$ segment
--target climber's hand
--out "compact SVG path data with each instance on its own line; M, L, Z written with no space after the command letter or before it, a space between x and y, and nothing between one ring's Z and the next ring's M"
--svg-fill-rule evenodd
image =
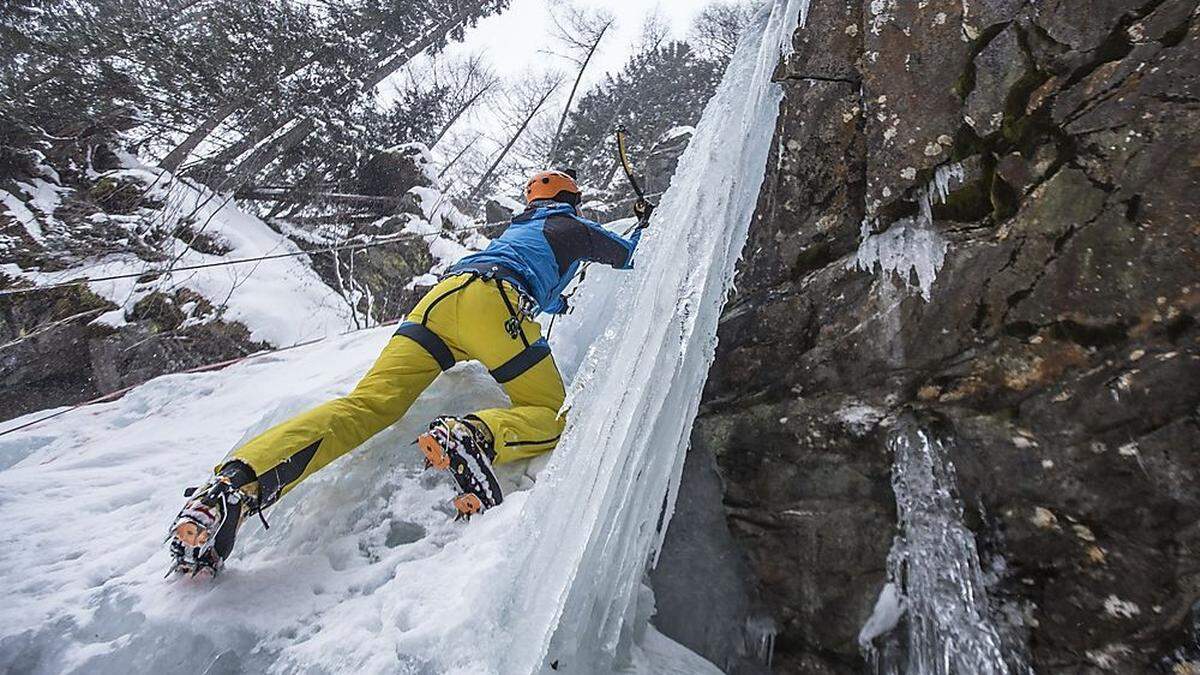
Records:
M635 203L633 209L634 214L642 227L648 224L651 215L656 207L656 205L644 199L638 199Z

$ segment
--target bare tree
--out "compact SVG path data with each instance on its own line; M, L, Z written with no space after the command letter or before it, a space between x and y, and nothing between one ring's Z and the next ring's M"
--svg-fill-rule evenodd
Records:
M670 37L670 24L663 16L660 6L656 5L653 9L647 12L643 21L642 31L635 52L644 52L657 50Z
M435 78L447 82L458 99L458 103L446 121L433 137L430 143L431 148L437 145L462 117L478 105L485 102L499 84L500 79L486 66L484 54L474 54L461 61L451 61L443 64L435 60L433 68Z
M730 60L741 36L752 17L755 5L747 0L719 0L706 6L694 19L689 37L694 48L703 56L723 64Z
M487 3L483 0L476 0L462 6L443 18L440 23L415 40L394 52L388 59L361 73L354 79L346 82L333 94L334 98L349 96L364 92L369 92L415 57L459 30ZM315 132L319 125L318 120L312 116L299 115L287 117L282 125L272 124L277 132L288 128L268 142L259 145L241 160L232 172L232 182L239 184L251 179L286 152L300 144ZM316 100L328 92L313 92L312 99Z
M474 201L485 187L495 172L535 118L542 110L562 82L552 74L539 79L525 82L514 88L509 101L514 119L513 130L508 140L479 178L468 196L468 201Z
M555 37L562 47L561 56L575 64L577 73L557 124L546 159L545 166L553 166L558 157L561 135L581 83L589 65L605 35L616 21L611 13L600 11L586 11L574 5L564 5L558 10L550 13L555 29Z

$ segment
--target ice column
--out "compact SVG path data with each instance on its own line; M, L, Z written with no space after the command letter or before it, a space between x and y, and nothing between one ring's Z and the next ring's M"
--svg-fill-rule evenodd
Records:
M746 237L765 174L783 89L771 79L807 9L807 0L775 0L763 6L744 35L723 80L710 102L642 241L633 270L620 274L618 287L607 297L587 295L575 313L586 315L619 301L621 309L591 342L570 390L567 430L524 507L520 524L511 534L505 571L488 581L504 594L481 606L477 619L490 634L482 638L503 646L496 673L548 672L550 663L570 672L607 672L620 664L635 636L639 586L670 519L691 428L715 349L717 324Z
M859 639L865 655L877 673L917 675L1008 675L1011 671L1005 660L998 631L989 617L989 605L974 536L963 524L963 507L956 494L957 479L943 443L908 418L902 418L887 442L893 455L892 484L897 502L899 530L888 559L888 582Z

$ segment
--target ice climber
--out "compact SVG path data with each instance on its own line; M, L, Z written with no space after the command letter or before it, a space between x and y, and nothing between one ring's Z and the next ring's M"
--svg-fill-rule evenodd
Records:
M562 294L583 261L594 261L627 270L653 205L640 199L634 209L639 225L628 240L577 214L582 195L571 172L547 171L532 176L525 189L527 207L487 249L458 261L413 309L353 392L303 413L264 432L233 451L204 485L185 491L188 500L173 523L169 536L175 571L216 573L231 553L238 528L245 518L262 512L307 477L400 419L439 373L464 360L479 360L505 389L513 406L478 411L462 417L439 416L416 441L429 466L450 472L461 492L453 502L461 519L501 504L503 495L492 466L552 451L566 422L559 411L565 397L563 382L535 317L537 313L562 313L568 308Z

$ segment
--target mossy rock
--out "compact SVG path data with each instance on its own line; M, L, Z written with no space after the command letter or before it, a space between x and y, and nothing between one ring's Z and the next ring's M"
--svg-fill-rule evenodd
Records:
M198 252L209 255L218 256L226 255L233 250L231 244L218 234L197 230L192 222L184 221L179 224L176 229L176 237L186 242L190 248Z
M98 180L89 190L88 195L102 211L111 214L130 214L146 205L144 192L145 187L141 182L125 177L107 176Z
M141 321L150 321L158 330L172 330L179 327L186 318L184 314L175 303L175 299L160 292L155 292L148 295L136 303L130 313L130 319Z

